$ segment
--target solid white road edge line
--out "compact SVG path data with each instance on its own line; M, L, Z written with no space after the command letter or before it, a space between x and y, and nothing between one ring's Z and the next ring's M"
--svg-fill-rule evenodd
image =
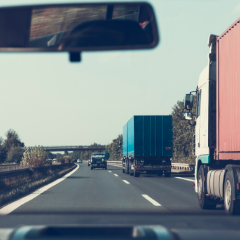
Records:
M113 174L117 177L119 175L115 174Z
M126 180L121 180L127 184L131 184Z
M195 180L185 178L179 177L175 177L175 178L184 180L188 181L195 182Z
M155 206L161 206L161 204L160 204L153 199L147 195L145 194L143 194L141 195Z
M33 199L50 188L56 185L64 180L71 175L76 171L78 170L79 166L78 164L77 167L72 171L62 177L47 185L24 197L11 203L4 207L0 209L0 215L6 215L17 209L17 208Z

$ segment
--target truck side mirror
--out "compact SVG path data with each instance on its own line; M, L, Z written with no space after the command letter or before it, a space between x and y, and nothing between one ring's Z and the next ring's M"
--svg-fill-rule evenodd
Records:
M192 120L193 117L191 112L186 112L188 113L183 113L183 119L188 120Z
M191 110L193 106L193 95L191 94L186 94L185 97L185 104L184 108L187 110Z

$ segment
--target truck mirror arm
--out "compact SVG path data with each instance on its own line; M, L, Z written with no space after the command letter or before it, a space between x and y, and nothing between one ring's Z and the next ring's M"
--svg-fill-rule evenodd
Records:
M196 125L196 121L195 120L193 124L189 123L191 122L189 120L188 123L190 126L195 126Z

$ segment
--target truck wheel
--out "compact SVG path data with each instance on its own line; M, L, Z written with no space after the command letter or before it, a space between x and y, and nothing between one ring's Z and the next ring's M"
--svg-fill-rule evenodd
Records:
M126 166L125 164L125 173L128 174L129 174L129 169L128 165Z
M140 175L140 173L135 171L134 169L134 177L139 177Z
M93 170L92 166L91 169L92 170Z
M125 173L125 169L122 169L122 172Z
M203 192L204 187L203 183L204 175L204 170L203 165L201 165L198 171L198 198L199 206L203 209L214 209L216 208L216 204L215 201L210 199L206 197L204 191Z
M129 166L129 175L132 176L133 176L133 173L131 169L131 166Z
M240 201L238 200L233 200L232 188L234 187L233 182L232 176L231 175L229 171L228 170L225 176L224 187L224 204L225 212L228 214L239 214L240 212Z
M105 170L107 170L107 166L106 165Z
M171 173L167 172L169 173L164 173L165 178L166 177L170 177L171 175Z

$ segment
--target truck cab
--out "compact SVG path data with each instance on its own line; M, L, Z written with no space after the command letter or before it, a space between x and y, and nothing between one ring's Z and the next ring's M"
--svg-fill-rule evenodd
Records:
M195 166L195 191L198 192L197 181L197 176L200 164L210 164L210 161L213 157L216 141L216 92L216 35L210 35L208 44L210 49L208 56L208 65L204 68L199 77L198 84L196 91L197 98L196 105L196 119L194 143L195 154L196 158ZM185 107L187 104L185 100Z

